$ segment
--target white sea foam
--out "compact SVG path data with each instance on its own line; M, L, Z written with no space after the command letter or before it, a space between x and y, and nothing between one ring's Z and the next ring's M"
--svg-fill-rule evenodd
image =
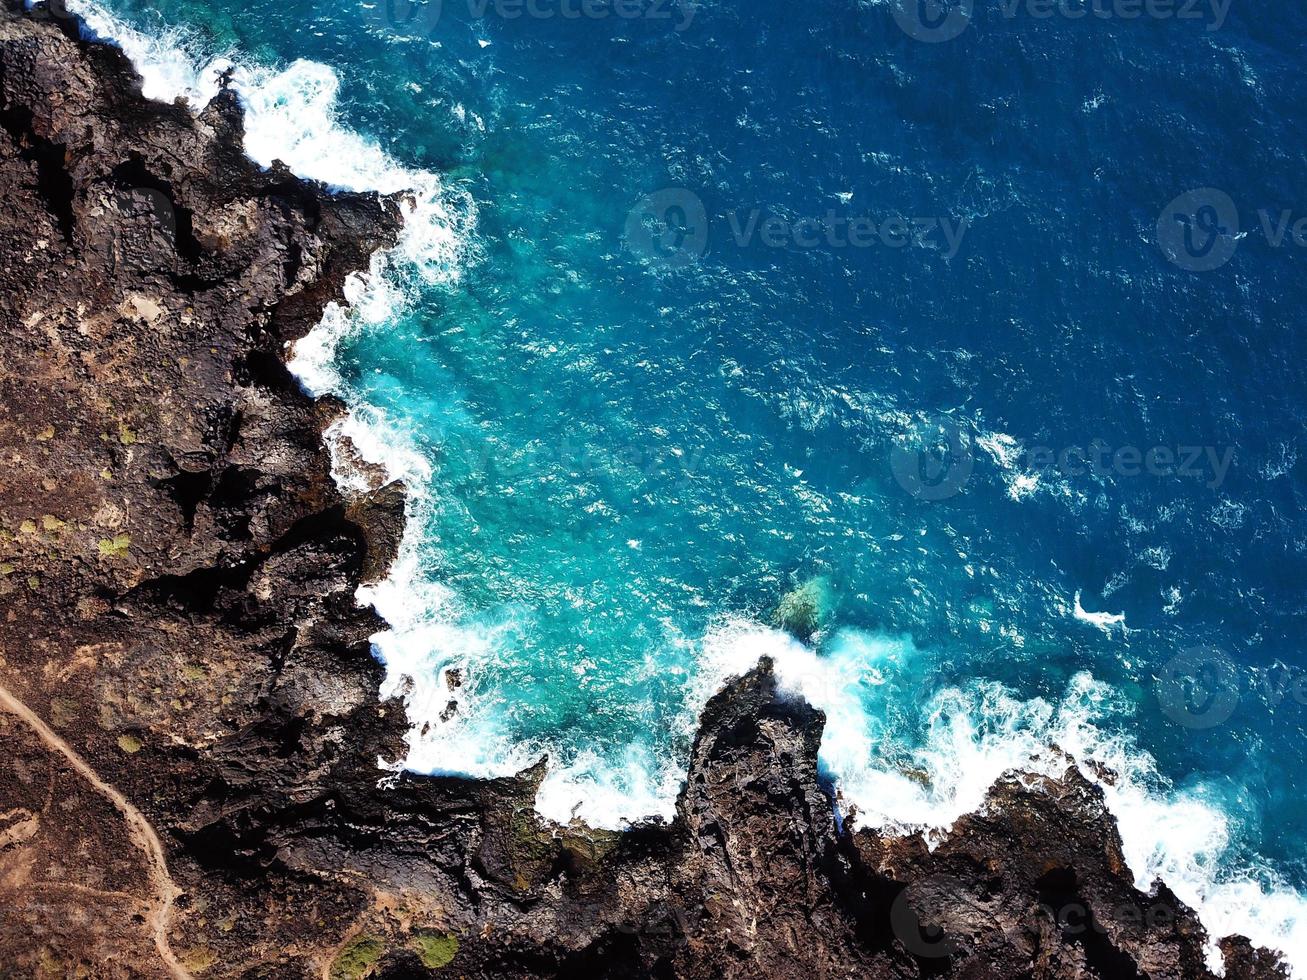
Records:
M670 820L674 814L676 797L685 778L680 768L646 745L636 744L626 748L618 762L589 751L582 752L565 766L550 770L537 795L536 808L546 818L565 824L575 817L593 826L615 828L650 817Z
M1116 628L1120 627L1123 633L1126 629L1124 614L1101 611L1095 612L1086 611L1081 604L1081 592L1077 591L1074 596L1073 613L1074 618L1097 628L1110 636Z
M1007 433L981 432L977 438L977 444L987 452L999 469L1001 477L1006 485L1009 498L1015 501L1021 501L1035 494L1041 487L1041 477L1038 472L1030 471L1023 472L1019 468L1025 450L1020 442Z
M336 365L337 350L340 343L364 329L384 324L393 318L406 302L405 292L390 273L391 257L383 252L373 255L368 273L350 275L344 284L345 306L333 302L328 304L318 325L294 345L288 366L308 392L318 397L340 391L342 384Z
M1182 901L1197 911L1209 934L1208 961L1218 973L1223 962L1215 941L1233 933L1247 936L1256 944L1283 951L1295 977L1307 976L1307 898L1266 872L1233 866L1232 848L1236 829L1229 814L1200 785L1178 790L1159 774L1151 757L1141 751L1116 727L1107 730L1099 720L1105 706L1115 703L1115 711L1128 711L1128 703L1107 687L1082 674L1074 678L1051 738L1078 760L1085 775L1099 783L1120 830L1125 856L1138 888L1147 892L1160 877ZM1113 779L1101 780L1093 766L1115 775Z
M773 658L780 687L800 695L827 714L827 728L819 756L823 767L834 778L846 810L855 809L859 823L895 832L922 831L935 838L962 815L978 808L997 776L1045 753L1048 744L1039 737L1047 729L1054 709L1042 701L1021 702L993 683L967 695L953 689L942 691L926 711L924 749L901 744L883 718L869 709L887 677L907 678L914 670L920 655L909 641L843 629L833 637L821 656L783 633L739 619L719 625L705 643L705 657L710 666L704 677L715 681L747 671L762 654Z
M495 669L521 625L512 621L470 623L456 593L423 572L418 535L408 535L387 581L359 589L359 600L373 606L391 627L372 638L376 652L387 670L381 697L402 696L412 725L406 737L407 753L402 760L378 760L382 766L432 774L490 778L516 775L548 755L551 761L537 794L536 809L545 817L563 824L576 817L595 827L617 828L652 816L670 820L684 774L678 761L651 746L637 743L624 748L617 756L584 749L563 760L545 741L521 740L498 724L506 709L500 693L482 682ZM701 705L687 705L682 723L688 733ZM431 502L418 496L409 506L419 512ZM411 518L410 526L422 525L422 516Z
M304 59L277 69L245 63L233 54L206 52L198 40L181 29L147 35L90 0L68 0L68 8L82 18L91 34L119 45L142 76L144 96L169 103L182 98L198 113L219 91L219 76L225 71L245 110L245 150L252 160L266 168L279 160L301 177L320 181L332 189L398 195L404 224L396 248L374 255L369 271L351 276L344 286L346 304L329 304L318 327L295 345L288 365L311 394L344 393L336 365L337 345L357 332L386 324L400 314L421 284L453 285L467 263L476 221L476 207L468 194L447 187L435 173L401 166L374 141L346 127L338 116L339 78L330 67ZM326 433L336 479L347 492L362 492L374 486L378 469L386 480L403 479L409 488L409 526L395 567L387 581L359 589L359 601L371 604L394 627L373 639L388 670L386 695L407 692L419 722L430 707L468 696L466 690L450 696L435 650L451 665L473 659L494 638L458 629L452 620L453 593L421 574L413 511L428 505L432 467L402 427L378 408L355 404L347 417L333 424ZM453 759L469 774L500 775L516 770L525 756L452 739L441 749L442 761L428 758L419 731L410 735L413 768L454 772Z
M419 495L430 483L432 470L429 461L416 447L402 423L388 416L383 410L370 406L359 406L329 426L324 433L324 441L331 454L333 479L348 494L361 495L382 485L401 480Z

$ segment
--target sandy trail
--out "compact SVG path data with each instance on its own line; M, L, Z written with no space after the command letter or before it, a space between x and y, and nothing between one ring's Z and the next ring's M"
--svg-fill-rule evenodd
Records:
M169 943L167 932L174 901L180 893L168 870L162 845L151 824L123 794L106 782L56 733L52 730L24 703L4 687L0 685L0 708L14 715L30 727L48 748L64 756L72 767L123 814L135 842L146 855L148 875L157 897L151 917L154 942L161 958L169 973L177 980L192 980L191 975L176 958Z

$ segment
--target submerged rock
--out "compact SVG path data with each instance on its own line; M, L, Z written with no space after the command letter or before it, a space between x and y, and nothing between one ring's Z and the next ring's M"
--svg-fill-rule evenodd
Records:
M773 625L788 632L801 642L806 644L812 641L829 617L831 601L829 586L823 577L815 577L808 580L784 596L772 614Z

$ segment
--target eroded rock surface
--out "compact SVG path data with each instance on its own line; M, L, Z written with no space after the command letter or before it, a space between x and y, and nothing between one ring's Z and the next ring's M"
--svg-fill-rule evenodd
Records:
M385 573L402 530L403 492L394 486L346 500L333 483L320 435L342 406L309 401L285 371L281 355L397 231L396 208L372 196L331 195L279 168L262 172L241 154L242 110L229 94L200 110L145 102L130 66L116 50L78 40L74 23L8 10L0 22L0 309L5 325L0 372L0 686L38 716L68 749L55 750L11 712L0 712L0 976L164 977L171 972L152 933L159 883L114 803L76 771L70 752L137 807L157 831L177 895L160 942L176 957L171 973L208 977L873 977L1207 978L1202 927L1165 888L1135 891L1101 793L1070 766L1060 780L1012 775L932 853L921 841L837 829L815 762L824 717L780 692L766 662L707 706L674 822L619 833L544 824L531 806L545 763L512 779L481 782L384 775L376 761L403 755L404 707L381 700L368 638L381 625L352 601L356 587ZM1224 941L1230 979L1282 977L1276 957L1237 938Z

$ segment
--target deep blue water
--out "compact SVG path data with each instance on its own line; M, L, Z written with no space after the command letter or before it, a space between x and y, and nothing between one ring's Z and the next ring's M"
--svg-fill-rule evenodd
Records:
M416 455L407 568L378 599L399 629L377 643L394 679L412 675L415 768L507 772L548 751L558 774L541 809L613 824L668 807L700 704L720 677L765 652L832 717L822 755L842 793L871 823L942 826L1030 747L1053 740L1124 774L1115 801L1135 874L1165 873L1214 925L1258 929L1305 969L1307 862L1307 657L1304 634L1307 348L1302 329L1307 206L1307 8L1265 1L1193 6L1194 18L1035 15L1025 6L978 4L956 38L929 44L899 25L913 10L851 0L643 5L641 17L560 15L579 6L541 1L544 18L446 0L443 5L113 0L112 11L150 33L185 25L191 52L280 70L303 58L331 68L341 85L333 119L381 146L400 167L441 175L455 209L476 218L446 276L421 276L397 255L387 276L408 298L338 338L330 381L392 445ZM766 628L782 595L803 587L823 597L824 627L806 648ZM272 110L296 117L300 90L288 82ZM454 666L465 681L452 695L439 671ZM1250 881L1266 894L1244 919Z

